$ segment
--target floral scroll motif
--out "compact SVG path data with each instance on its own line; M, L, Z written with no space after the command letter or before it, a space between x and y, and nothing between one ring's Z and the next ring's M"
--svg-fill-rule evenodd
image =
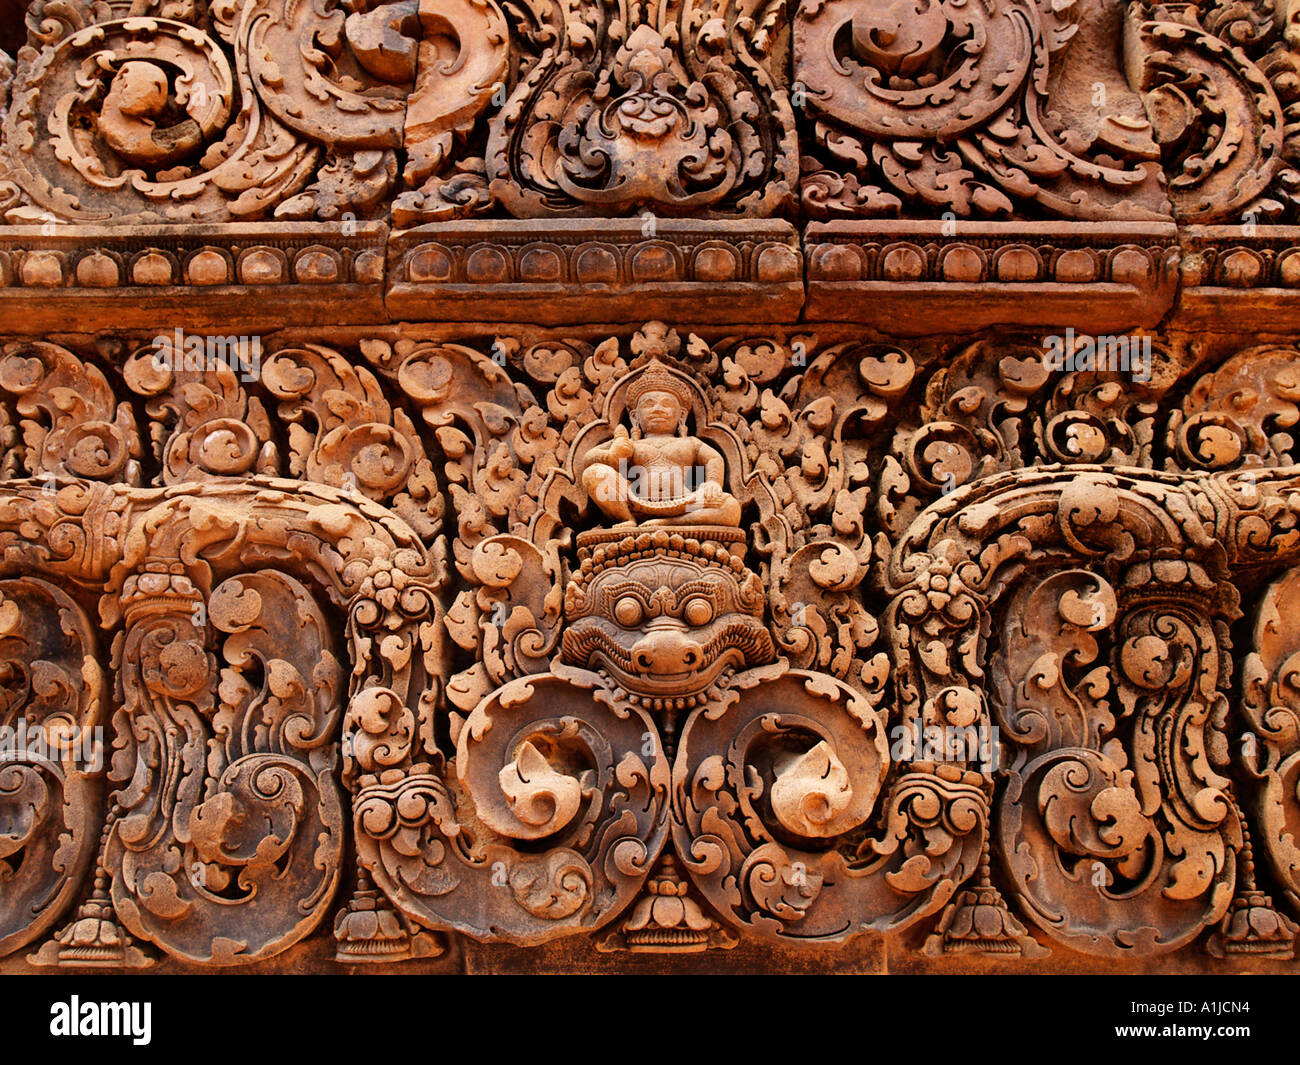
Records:
M926 935L924 951L1039 957L1049 947L1114 959L1203 946L1216 955L1286 957L1293 950L1294 856L1289 856L1287 576L1300 558L1291 349L1262 344L1214 359L1174 339L1156 336L1142 382L1092 364L1062 373L1025 337L908 346L837 335L704 336L657 321L625 333L393 334L330 346L299 336L266 338L260 375L191 369L138 343L12 343L0 361L0 402L13 432L0 509L0 596L7 716L39 725L47 753L0 755L0 874L9 884L1 943L43 965L251 964L293 949L332 920L338 960L389 964L438 952L438 931L528 946L588 934L600 951L702 951L761 941L841 943L863 934ZM66 749L68 735L99 724L114 735L107 787ZM1245 612L1256 620L1240 690L1228 670L1229 630ZM101 660L89 612L96 603L112 656ZM140 446L139 411L151 416L150 447Z
M1114 70L1098 82L1096 68L1089 66L1089 85L1078 83L1067 57L1078 29L1076 5L1007 0L985 3L921 0L887 5L879 0L814 0L800 5L794 22L795 80L813 118L816 151L805 154L801 202L814 218L896 215L904 207L957 218L1011 215L1030 203L1049 217L1153 219L1167 215L1158 182L1157 149L1139 103ZM1071 103L1073 123L1066 127L1053 91L1085 96L1100 84L1114 102L1089 116Z

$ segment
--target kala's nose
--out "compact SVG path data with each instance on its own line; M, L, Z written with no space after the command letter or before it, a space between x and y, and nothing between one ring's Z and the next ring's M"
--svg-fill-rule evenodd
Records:
M661 675L690 673L703 665L703 649L700 644L678 631L667 629L648 633L639 640L632 650L632 658L638 670Z

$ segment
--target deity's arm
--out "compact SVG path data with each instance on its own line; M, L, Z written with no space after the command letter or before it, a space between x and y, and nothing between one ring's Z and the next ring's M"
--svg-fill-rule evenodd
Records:
M630 457L635 453L627 435L616 435L605 447L594 447L586 453L588 466L596 465L617 468L621 458Z
M700 440L697 445L694 463L704 466L707 480L724 487L726 470L724 458L717 450Z
M611 460L609 447L594 447L586 453L587 465L599 465L610 466L614 464Z

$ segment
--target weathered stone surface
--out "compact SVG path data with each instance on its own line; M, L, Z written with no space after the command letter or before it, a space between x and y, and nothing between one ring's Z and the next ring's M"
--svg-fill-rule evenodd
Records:
M809 0L795 4L318 0L29 0L0 67L0 970L463 971L1290 972L1300 914L1296 601L1300 554L1300 181L1291 126L1299 44L1288 11L1261 3Z

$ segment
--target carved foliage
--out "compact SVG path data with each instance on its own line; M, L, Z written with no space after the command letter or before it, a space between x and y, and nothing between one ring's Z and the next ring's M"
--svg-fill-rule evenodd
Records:
M1269 78L1238 45L1240 20L1228 16L1231 5L1210 5L1207 27L1197 22L1195 7L1180 8L1173 15L1154 5L1134 4L1129 11L1124 25L1131 65L1129 79L1141 91L1161 152L1177 217L1194 222L1239 219L1249 205L1274 217L1284 206L1276 201L1253 203L1282 173L1284 113ZM1286 183L1294 189L1298 178L1291 170Z
M422 747L413 715L380 690L361 695L349 716L359 792L356 814L363 865L412 920L482 934L484 905L496 933L515 942L537 942L612 920L648 876L671 823L679 866L728 921L772 937L841 939L869 928L898 928L940 907L978 864L989 808L983 776L954 766L919 765L891 776L883 701L888 665L882 651L864 668L854 653L875 641L876 623L853 595L872 555L860 509L869 477L863 428L878 423L911 380L911 361L897 352L833 349L777 396L759 353L746 344L723 353L652 322L633 338L628 362L613 339L582 354L569 345L506 350L546 393L545 404L481 354L451 345L371 349L380 364L392 367L437 433L461 523L453 550L465 588L446 617L453 641L482 658L449 683L448 698L469 715L450 714L450 746ZM785 633L791 650L850 679L790 667L762 619L762 579L749 565L746 533L725 525L731 505L760 515L765 573L809 598L800 616ZM693 454L718 490L682 511L680 483ZM598 526L579 533L572 571L555 527L564 507ZM649 395L672 397L672 418L660 421ZM617 490L638 518L618 526ZM732 387L704 386L701 377L720 369ZM787 453L804 456L797 470L776 459ZM692 506L717 518L692 526ZM669 764L674 782L671 818L666 804ZM848 389L842 408L822 398ZM760 407L765 415L756 427L743 415ZM549 603L563 589L563 617Z
M1245 794L1228 762L1228 625L1237 617L1235 574L1299 557L1289 350L1252 348L1195 382L1173 416L1155 406L1197 354L1163 342L1143 382L1094 365L1057 375L1015 337L976 343L934 369L935 350L797 336L701 338L652 321L628 338L568 339L537 333L461 343L404 338L362 343L366 365L319 344L270 345L260 381L133 351L119 378L154 418L159 488L140 488L128 462L102 460L71 480L78 430L131 456L133 402L116 398L113 344L93 360L52 345L13 346L0 364L0 383L24 425L10 473L49 473L0 492L0 558L43 575L1 584L9 715L92 723L102 703L89 625L54 579L94 590L114 642L116 755L95 888L41 957L65 965L136 938L195 964L227 965L271 957L318 928L341 880L346 786L360 871L334 926L342 958L415 957L419 926L529 945L610 926L601 949L702 949L735 943L732 929L770 940L839 942L863 932L896 932L947 906L926 950L1037 951L1002 899L1011 898L1049 940L1110 958L1175 950L1213 926L1212 951L1285 954L1291 927L1256 883L1241 801L1255 814L1255 843L1292 894L1285 580L1267 591L1246 673L1246 714L1264 749ZM98 831L92 786L62 759L0 758L0 872L14 887L1 910L6 950L32 942L75 902ZM899 749L897 738L997 728L992 752Z
M994 677L1004 701L998 720L1015 751L998 812L1002 858L1029 915L1055 938L1093 953L1128 955L1173 950L1223 915L1232 894L1241 830L1226 776L1225 696L1220 690L1220 650L1226 628L1211 615L1213 583L1196 565L1171 561L1129 569L1118 595L1108 580L1083 571L1059 571L1039 582L1029 581L1007 602L1006 652ZM1114 632L1113 661L1102 659L1095 635Z
M28 16L32 45L20 53L4 127L3 165L9 221L213 221L264 217L327 218L370 211L386 197L397 174L394 150L401 142L405 90L414 74L386 49L382 12L349 14L330 0L271 0L213 7L210 19L122 16L108 5L74 1Z
M1300 899L1300 850L1296 843L1300 804L1297 800L1297 754L1300 750L1300 703L1296 689L1296 654L1294 629L1289 620L1296 607L1296 575L1293 569L1266 588L1256 614L1252 643L1243 667L1243 709L1248 727L1245 765L1259 781L1253 803L1258 826L1257 843L1294 906Z
M106 755L102 735L106 712L107 683L96 655L96 639L89 618L67 593L43 580L27 577L0 582L0 879L5 902L0 911L0 956L35 940L61 915L81 885L98 842L100 816L98 783Z
M486 162L493 196L511 213L524 218L575 214L614 216L643 210L659 215L764 216L787 212L797 176L793 115L786 92L770 69L768 53L782 27L782 5L755 3L732 5L682 0L661 6L641 6L617 0L582 3L491 123Z
M25 446L24 463L29 475L64 475L92 480L120 481L131 485L140 483L140 444L129 404L118 402L102 370L80 360L66 349L43 342L6 345L0 365L0 386L15 397Z
M794 26L795 78L806 97L819 154L804 157L803 207L816 218L892 214L904 207L964 217L1005 215L1019 211L1026 201L1055 217L1152 219L1165 214L1149 128L1118 78L1108 77L1104 88L1118 98L1104 121L1088 120L1075 100L1069 101L1074 122L1067 129L1052 95L1094 91L1063 76L1049 82L1077 29L1074 5L1011 0L975 4L930 0L887 6L874 0L818 0L800 5Z
M304 585L274 569L231 578L216 586L206 604L187 576L146 570L128 579L123 589L127 626L114 651L123 689L123 706L115 720L117 740L113 777L121 786L106 855L116 912L132 933L196 961L228 965L270 956L306 935L322 917L338 881L342 842L342 805L330 740L341 713L343 668L331 650L328 623ZM215 654L207 649L208 618L220 641Z
M410 419L399 409L393 410L373 374L366 367L354 368L334 350L313 345L277 351L263 367L263 380L270 392L281 399L279 414L289 425L290 473L313 481L345 487L386 503L420 533L430 538L439 529L442 507L432 469Z
M674 839L683 864L710 902L726 919L765 937L839 941L863 930L898 928L941 906L978 861L988 805L978 775L920 765L895 775L881 808L876 805L890 771L884 712L833 678L778 666L737 676L722 704L697 713L684 731L673 773Z

